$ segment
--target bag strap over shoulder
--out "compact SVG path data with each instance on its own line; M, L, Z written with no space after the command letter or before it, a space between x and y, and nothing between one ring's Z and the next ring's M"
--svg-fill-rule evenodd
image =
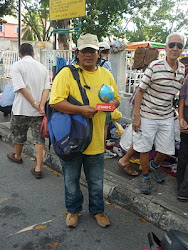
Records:
M81 94L84 105L89 105L89 100L87 96L86 91L82 86L80 82L80 79L78 71L81 69L79 68L77 68L72 65L67 65L71 71L75 80L76 80Z
M73 65L67 65L63 67L56 73L56 77L57 75L63 68L67 67L71 70L72 74L78 85L81 95L84 105L89 105L89 100L87 96L86 91L82 86L80 82L80 79L78 71L82 69L78 68L77 68Z
M101 66L102 67L107 60L105 59L103 59L99 66Z

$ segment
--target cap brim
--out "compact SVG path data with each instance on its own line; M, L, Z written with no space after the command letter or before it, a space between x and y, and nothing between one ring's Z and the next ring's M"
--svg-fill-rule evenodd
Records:
M99 50L99 47L95 45L91 44L83 44L85 45L80 45L78 48L78 50L81 50L87 48L92 48L96 50Z

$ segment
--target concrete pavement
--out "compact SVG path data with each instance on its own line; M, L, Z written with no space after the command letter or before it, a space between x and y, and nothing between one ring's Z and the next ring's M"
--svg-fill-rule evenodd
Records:
M147 196L140 193L139 187L141 180L141 176L135 177L131 177L126 174L123 170L119 168L117 164L118 158L105 160L105 168L104 191L105 197L121 205L129 210L151 222L164 230L168 230L172 228L186 232L188 232L188 204L177 201L177 189L176 178L167 174L165 178L165 183L161 185L156 183L152 178L152 195ZM59 172L61 172L61 170L58 157L54 153L51 146L51 151L49 154L48 147L48 142L46 142L46 149L45 164L49 166ZM8 143L12 143L12 137L9 128L10 125L9 122L0 123L0 135L3 141ZM30 156L34 156L34 148L32 144L32 140L30 134L28 136L28 144L24 146L24 152ZM87 185L86 183L84 174L82 174L81 181L82 185Z
M65 226L66 210L64 203L64 187L61 174L58 174L46 166L43 166L43 172L44 178L37 180L31 173L31 168L35 166L35 162L32 157L22 154L23 164L15 164L7 159L6 154L14 149L12 146L1 141L0 146L1 163L0 170L0 250L48 250L52 249L59 250L65 249L70 250L138 250L148 246L147 232L153 231L160 239L164 236L164 232L149 222L141 220L142 219L125 209L115 203L105 202L105 211L110 218L111 224L109 228L101 228L89 214L88 207L88 193L86 188L81 186L84 197L83 209L80 214L78 225L76 229L71 229Z

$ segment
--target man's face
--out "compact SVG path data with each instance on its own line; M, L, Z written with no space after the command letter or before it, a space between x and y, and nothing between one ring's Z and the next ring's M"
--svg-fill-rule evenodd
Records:
M82 68L86 70L91 71L95 70L96 64L99 57L99 52L96 50L92 48L88 48L90 47L86 48L82 49L84 50L77 51L77 56L79 60L79 64Z
M183 41L182 39L179 35L175 35L170 37L168 43L165 48L167 55L167 59L172 60L177 60L177 59L181 54L183 51Z

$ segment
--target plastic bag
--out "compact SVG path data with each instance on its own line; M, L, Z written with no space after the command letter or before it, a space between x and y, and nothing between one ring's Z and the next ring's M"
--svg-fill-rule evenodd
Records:
M133 141L132 132L133 128L132 130L132 124L130 124L125 130L121 137L120 142L120 146L126 151L128 151Z
M115 131L116 136L120 137L120 139L125 130L121 125L122 124L120 124L116 122L115 121L116 133Z
M117 109L116 109L112 112L111 113L111 120L112 122L118 120L122 118L122 113Z
M45 138L49 138L49 134L48 125L47 117L45 115L44 118L43 118L40 130L40 133L41 137Z

